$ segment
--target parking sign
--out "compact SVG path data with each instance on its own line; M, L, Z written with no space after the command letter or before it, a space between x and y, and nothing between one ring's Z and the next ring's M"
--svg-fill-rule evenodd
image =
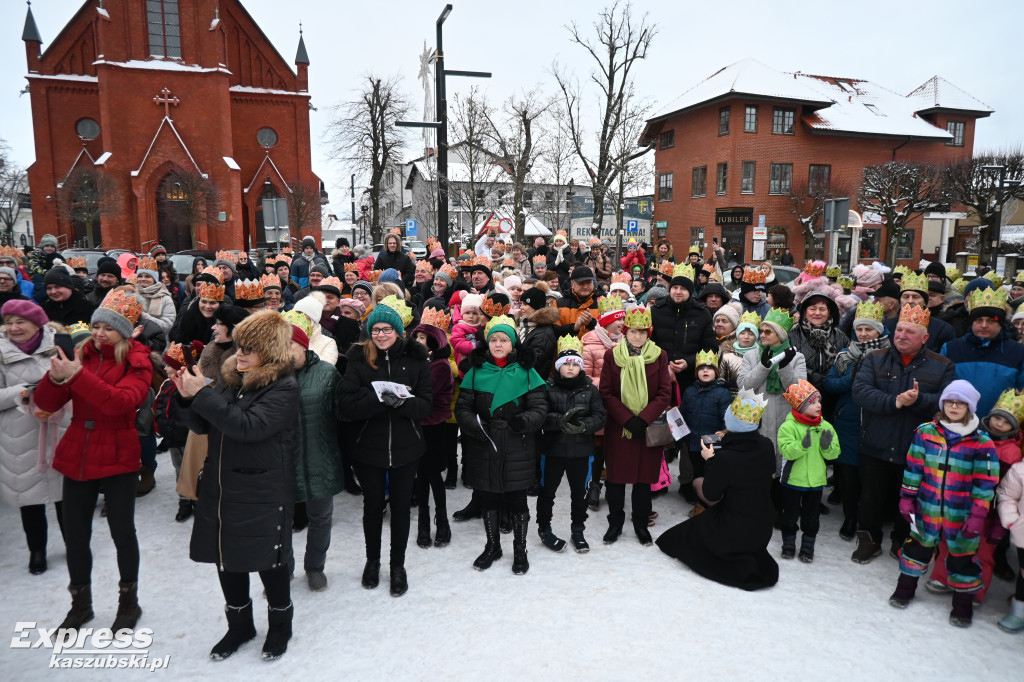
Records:
M627 233L638 233L639 229L638 220L634 219L626 220Z
M411 237L417 236L417 229L418 221L415 219L407 219L405 225L406 223L406 236Z

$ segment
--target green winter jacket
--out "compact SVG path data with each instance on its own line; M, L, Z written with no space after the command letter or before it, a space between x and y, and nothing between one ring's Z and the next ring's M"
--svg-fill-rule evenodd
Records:
M778 432L778 446L784 461L780 483L795 488L818 488L826 485L826 460L834 460L840 455L840 443L834 427L823 419L818 426L810 426L799 423L790 411ZM826 449L821 446L822 437L826 432L831 433L831 442Z
M332 497L344 488L344 476L338 444L338 423L341 377L334 366L319 359L315 352L307 351L306 364L295 372L300 391L299 423L296 432L296 488L295 501L299 502Z

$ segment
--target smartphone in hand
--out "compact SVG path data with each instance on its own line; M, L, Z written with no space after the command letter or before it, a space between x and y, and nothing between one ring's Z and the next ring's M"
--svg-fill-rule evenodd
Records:
M67 360L71 360L75 358L75 344L70 334L64 333L58 333L54 335L54 343L63 353Z
M194 374L195 359L193 354L193 350L191 344L182 344L182 352L188 372Z

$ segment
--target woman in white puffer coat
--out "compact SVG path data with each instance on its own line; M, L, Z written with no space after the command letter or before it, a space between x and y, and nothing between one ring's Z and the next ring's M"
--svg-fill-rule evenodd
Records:
M29 571L35 575L46 571L47 524L45 504L54 502L58 521L61 525L62 476L50 467L56 446L70 422L70 405L65 412L52 415L38 412L29 400L32 390L50 368L50 357L55 354L54 335L64 329L55 323L48 323L46 313L33 302L25 300L10 300L0 310L5 326L0 332L0 459L0 498L6 506L19 507L30 553ZM45 443L44 456L40 455L41 443Z

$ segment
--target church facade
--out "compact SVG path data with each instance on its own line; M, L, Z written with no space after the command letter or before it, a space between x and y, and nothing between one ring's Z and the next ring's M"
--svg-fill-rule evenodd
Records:
M87 0L45 51L30 7L23 32L37 157L28 170L36 234L54 233L63 245L97 246L144 251L159 241L171 252L192 248L213 249L251 248L310 234L320 243L319 201L321 184L311 167L308 78L309 59L300 33L294 72L238 0ZM70 195L84 180L94 190L90 196L98 217L90 245L82 217L71 210Z

